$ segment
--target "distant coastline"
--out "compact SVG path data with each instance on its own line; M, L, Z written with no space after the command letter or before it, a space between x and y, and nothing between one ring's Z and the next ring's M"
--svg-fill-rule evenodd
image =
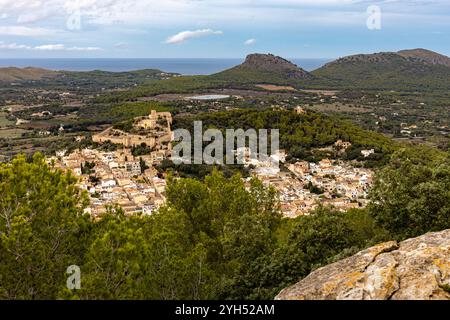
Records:
M244 59L237 58L233 59L182 58L159 58L137 59L118 58L78 59L55 58L53 59L31 59L27 58L13 59L2 59L0 61L0 67L38 67L53 70L78 71L85 71L100 70L105 71L118 72L148 69L157 69L167 72L179 73L185 75L207 75L219 72L242 63ZM291 61L307 71L311 71L320 67L333 59L314 59L291 59Z

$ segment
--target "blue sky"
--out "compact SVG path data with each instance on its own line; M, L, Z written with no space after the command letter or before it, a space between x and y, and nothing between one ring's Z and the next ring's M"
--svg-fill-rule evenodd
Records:
M334 58L350 54L397 50L422 47L450 55L450 0L387 0L381 1L359 0L0 0L0 58L100 58L104 57L151 58L241 58L251 52L269 52L289 58ZM369 29L366 22L374 12L368 13L369 6L377 6L381 11L381 29Z

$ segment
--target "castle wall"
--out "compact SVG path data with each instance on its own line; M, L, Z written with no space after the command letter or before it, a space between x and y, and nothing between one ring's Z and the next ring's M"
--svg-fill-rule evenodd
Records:
M135 135L126 133L119 130L114 130L114 132L118 132L122 135L118 136L111 135L110 133L114 129L111 127L98 134L92 136L92 141L99 143L105 143L108 141L115 144L121 144L129 148L138 146L144 143L148 146L152 148L163 143L171 141L172 136L170 128L170 124L172 123L172 115L168 112L164 112L158 113L153 109L151 113L147 119L143 119L136 125L147 129L151 129L156 127L156 123L158 119L166 119L168 127L166 133L156 137L152 136Z

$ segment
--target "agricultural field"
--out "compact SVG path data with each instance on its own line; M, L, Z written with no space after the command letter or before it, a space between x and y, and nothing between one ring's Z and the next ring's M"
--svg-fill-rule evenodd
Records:
M18 128L13 128L9 129L0 129L0 139L16 139L22 137L22 134L28 132L28 130L26 130Z
M355 113L366 113L371 112L373 111L373 107L367 106L357 106L348 104L340 103L332 103L330 104L316 104L312 106L310 106L307 108L314 111L323 112L331 112L342 113L346 112Z
M15 124L14 121L11 121L7 119L7 117L8 113L4 111L0 111L0 128L8 127L13 125Z

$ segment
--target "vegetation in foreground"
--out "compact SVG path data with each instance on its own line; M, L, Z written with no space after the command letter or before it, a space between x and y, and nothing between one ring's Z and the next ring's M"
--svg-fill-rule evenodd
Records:
M263 187L258 180L253 180L250 188L246 189L238 174L228 179L216 170L202 182L190 179L174 179L169 177L167 205L151 216L125 216L120 208L112 208L101 219L95 220L82 212L87 202L84 194L74 186L75 180L71 174L52 169L46 164L42 155L38 154L28 161L21 155L8 164L0 164L0 277L0 298L5 299L219 299L271 299L283 288L297 281L319 266L349 255L365 247L390 239L400 240L427 232L450 228L450 166L449 155L424 148L397 151L388 166L379 172L372 193L372 203L367 210L354 210L344 213L328 208L320 208L310 215L291 220L281 218L274 189ZM74 264L80 266L82 275L81 291L66 290L66 267Z

